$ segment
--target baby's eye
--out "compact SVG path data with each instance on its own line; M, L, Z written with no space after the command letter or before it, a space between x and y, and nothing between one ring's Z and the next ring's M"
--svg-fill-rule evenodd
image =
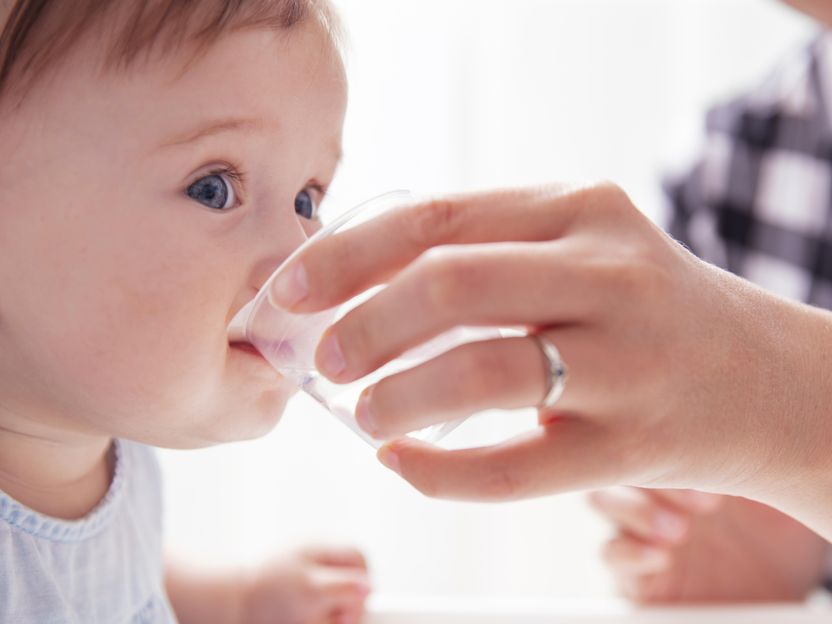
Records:
M311 220L316 219L318 211L318 206L309 189L304 189L298 193L295 199L295 213L306 219Z
M204 177L198 180L187 189L187 195L193 199L214 210L225 211L235 207L237 202L236 195L233 185L230 183L227 175L223 173L216 173Z

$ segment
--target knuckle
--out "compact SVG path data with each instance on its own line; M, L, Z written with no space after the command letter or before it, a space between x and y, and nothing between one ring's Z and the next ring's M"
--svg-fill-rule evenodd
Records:
M648 251L640 248L623 248L600 259L586 259L588 269L596 281L601 283L606 291L614 293L625 301L641 301L663 297L673 283L668 269Z
M608 204L609 203L624 205L631 203L628 195L622 187L610 180L603 180L596 186L600 198L606 199Z
M402 213L405 220L405 230L410 238L410 242L417 248L428 248L454 237L458 232L462 223L464 210L461 203L456 202L448 198L438 198L414 207Z
M448 248L432 248L425 252L419 262L418 273L418 288L422 294L421 299L432 314L437 314L441 317L443 313L455 308L466 300L466 294L475 271L471 264L458 253Z
M591 196L586 202L591 212L607 230L611 242L600 254L596 247L583 245L573 255L577 267L596 283L616 294L642 298L660 296L673 284L672 267L667 261L666 246L655 244L654 227L649 221L633 204L624 190L611 182L604 182L587 189Z
M620 186L610 181L606 180L597 184L593 190L593 199L592 203L595 210L607 215L616 215L629 214L635 209L629 196Z
M577 188L571 192L572 198L581 209L582 216L596 218L601 217L606 218L618 214L632 206L629 197L621 187L610 181L603 181Z

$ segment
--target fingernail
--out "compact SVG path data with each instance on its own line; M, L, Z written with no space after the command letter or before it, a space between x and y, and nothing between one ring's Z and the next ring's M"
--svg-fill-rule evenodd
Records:
M378 426L374 416L370 405L371 401L373 386L364 392L361 396L356 407L356 420L361 428L375 439L378 435Z
M308 294L308 276L305 268L301 262L296 262L287 270L283 271L277 275L271 287L269 294L270 302L277 307L288 308L296 304L306 298Z
M319 350L319 367L321 372L328 377L334 379L343 373L346 368L346 362L338 340L334 334L329 334L321 343Z
M687 530L687 524L684 520L673 514L667 513L659 513L655 520L655 529L658 535L668 540L675 541L681 539L685 534Z
M385 446L380 449L377 456L380 462L386 467L397 474L401 475L401 467L399 458L395 451L388 446Z

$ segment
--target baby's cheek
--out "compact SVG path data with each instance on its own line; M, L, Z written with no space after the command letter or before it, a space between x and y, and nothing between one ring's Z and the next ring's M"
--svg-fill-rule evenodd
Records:
M89 372L98 378L102 395L131 402L135 405L154 405L159 408L169 407L184 402L198 400L202 387L216 375L215 355L211 353L207 342L188 341L187 337L162 329L155 330L151 322L145 325L133 321L117 331L102 333L99 338L110 347L91 351Z
M112 273L100 290L103 299L87 307L83 331L86 336L72 347L84 364L76 371L107 412L119 414L117 427L131 437L163 446L195 446L258 437L274 428L295 388L264 363L258 363L255 357L230 348L226 329L241 284L219 266L210 267L192 258L168 258L150 257L143 264L133 264Z
M121 396L126 400L143 403L167 404L198 400L202 386L216 380L221 370L222 349L226 348L219 327L222 322L221 312L187 307L182 292L179 296L166 290L150 289L143 292L130 288L113 288L107 297L93 307L85 323L84 338L76 345L81 359L87 363L87 372L98 376L104 393ZM219 321L212 320L220 313Z
M133 385L136 403L156 405L155 412L166 414L166 422L158 423L172 436L194 446L255 438L270 432L278 422L296 388L264 362L257 362L256 357L230 347L225 330L225 309L208 309L207 299L201 307L183 307L172 302L170 313L160 323L157 315L137 311L133 325L144 328L130 339L121 353L122 364L116 366L142 383Z
M165 319L136 310L90 316L84 326L63 337L51 363L60 377L66 394L75 397L74 404L97 419L96 425L109 433L161 446L196 447L225 442L257 438L271 431L278 423L290 398L296 391L295 386L250 355L232 352L224 335L201 315L175 316Z

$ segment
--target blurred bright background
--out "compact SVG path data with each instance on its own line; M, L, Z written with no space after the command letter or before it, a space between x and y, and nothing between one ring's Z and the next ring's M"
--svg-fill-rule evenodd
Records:
M563 180L609 178L624 186L646 213L661 220L660 174L695 154L706 106L758 82L767 70L813 35L817 27L772 0L339 0L348 36L345 46L351 83L351 101L345 140L345 161L332 195L340 207L393 187L429 193ZM278 551L313 540L358 544L369 555L377 590L386 594L590 597L610 596L613 589L597 555L608 529L589 512L580 494L502 506L445 503L424 499L377 463L370 448L305 396L294 399L278 430L263 440L202 451L161 453L166 474L167 530L172 549L206 565L256 562ZM506 422L528 421L528 414L502 414Z

